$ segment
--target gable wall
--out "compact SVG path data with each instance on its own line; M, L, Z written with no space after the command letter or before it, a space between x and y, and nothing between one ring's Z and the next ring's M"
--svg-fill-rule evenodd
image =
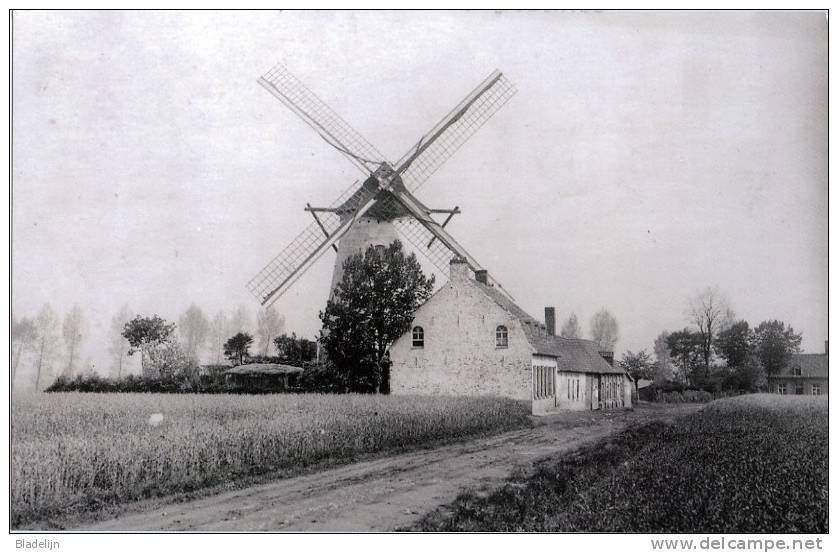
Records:
M472 280L456 279L449 282L422 306L418 309L412 326L423 326L425 340L424 349L413 348L411 332L403 335L391 346L390 355L392 362L390 384L392 394L492 395L524 400L532 400L531 384L532 349L523 332L520 321L487 297ZM508 328L509 348L496 348L495 335L496 326L503 324Z

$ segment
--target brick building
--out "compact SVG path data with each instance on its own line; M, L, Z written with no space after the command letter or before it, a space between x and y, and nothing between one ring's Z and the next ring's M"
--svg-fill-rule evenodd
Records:
M390 387L392 394L488 395L508 397L531 402L533 414L544 414L559 410L585 410L605 408L631 407L631 385L627 373L613 365L613 353L597 351L594 341L555 337L555 310L545 307L545 324L536 320L488 282L487 273L480 271L472 278L468 264L456 258L450 264L450 280L417 310L411 331L397 339L390 349L391 366Z
M768 385L771 392L782 394L805 395L819 395L828 393L828 340L825 344L825 351L821 354L811 353L793 354L789 363L779 374L768 377Z

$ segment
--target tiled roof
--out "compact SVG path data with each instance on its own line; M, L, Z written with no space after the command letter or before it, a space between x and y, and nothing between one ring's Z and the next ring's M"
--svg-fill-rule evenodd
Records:
M537 327L546 328L545 325L527 313L508 297L493 286L483 284L475 281L474 283L488 296L502 307L524 323L528 322Z
M535 350L537 354L556 357L559 370L571 372L585 372L619 374L625 374L624 370L618 366L612 366L599 354L596 342L580 339L568 339L557 336L547 336L545 325L527 313L504 294L492 286L474 282L482 291L499 305L521 321L526 337Z
M801 376L806 377L828 378L828 355L811 353L805 354L793 354L790 362L788 366L783 372L783 376L791 376L793 367L800 367L801 371Z
M579 339L567 339L557 336L544 337L539 340L539 346L536 347L537 353L556 356L559 371L623 374L624 370L618 366L612 366L599 354L597 345L594 341Z

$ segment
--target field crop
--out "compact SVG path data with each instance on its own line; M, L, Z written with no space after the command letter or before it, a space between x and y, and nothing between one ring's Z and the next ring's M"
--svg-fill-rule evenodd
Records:
M411 530L436 531L505 531L695 533L827 533L828 465L827 397L752 395L715 401L698 412L670 423L656 422L631 429L614 437L572 453L540 463L532 473L516 475L506 486L484 497L466 491L451 505L428 515Z
M49 518L73 513L94 513L105 507L182 492L187 492L258 474L293 472L312 464L346 462L358 456L504 430L529 425L527 406L520 402L494 398L406 397L359 395L247 395L95 394L65 393L14 398L12 406L11 525L51 525Z

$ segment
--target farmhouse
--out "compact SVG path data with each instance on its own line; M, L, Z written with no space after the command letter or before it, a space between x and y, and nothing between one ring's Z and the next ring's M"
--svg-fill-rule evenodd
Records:
M495 395L530 401L533 414L545 414L561 410L580 410L626 408L631 406L631 387L628 374L613 365L613 352L598 352L595 342L555 336L555 309L545 308L546 325L533 318L489 282L485 271L478 271L473 279L466 261L455 257L450 263L450 280L418 309L410 331L395 341L390 350L391 365L390 384L391 394Z
M789 363L779 374L768 376L769 390L779 394L810 395L828 394L828 342L826 340L824 354L815 353L793 354Z

